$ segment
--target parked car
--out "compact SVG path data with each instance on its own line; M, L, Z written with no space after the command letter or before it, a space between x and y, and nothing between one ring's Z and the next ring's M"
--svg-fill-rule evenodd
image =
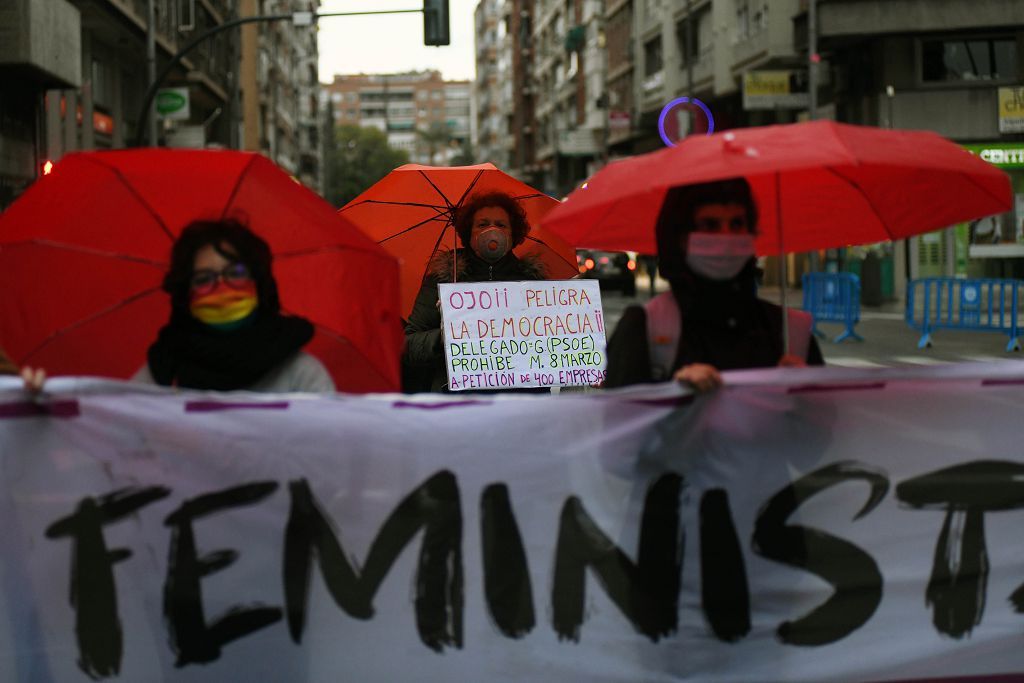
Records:
M637 265L635 255L625 252L614 252L583 250L577 250L577 262L581 277L598 280L602 289L617 289L627 296L636 296L636 271Z

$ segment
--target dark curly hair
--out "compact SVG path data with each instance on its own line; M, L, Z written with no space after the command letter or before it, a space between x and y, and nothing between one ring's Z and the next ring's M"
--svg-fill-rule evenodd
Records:
M695 215L699 207L711 204L740 205L746 210L748 228L753 232L757 232L758 210L749 184L745 178L738 177L698 184L673 187L667 192L656 223L656 234L659 270L668 276L681 272L685 263L685 247L681 237L693 230Z
M505 193L493 191L474 195L458 209L454 223L455 229L463 246L470 248L474 214L480 209L492 207L497 207L505 210L508 214L511 222L512 240L513 248L524 242L530 230L530 226L528 222L524 211L518 202L511 196Z
M210 245L223 257L233 262L240 262L248 267L256 284L260 314L276 314L280 307L277 288L271 269L272 254L268 244L242 223L233 219L218 220L196 220L185 227L172 247L170 267L164 278L162 288L171 296L172 312L188 314L189 301L195 254L205 246ZM234 253L225 249L226 244Z

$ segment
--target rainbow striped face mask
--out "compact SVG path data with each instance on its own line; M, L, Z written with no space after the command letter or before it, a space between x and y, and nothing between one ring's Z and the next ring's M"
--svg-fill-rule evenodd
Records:
M243 283L216 282L212 289L204 291L193 288L190 303L190 314L202 323L221 330L230 330L241 326L257 307L258 300L255 282L250 279Z

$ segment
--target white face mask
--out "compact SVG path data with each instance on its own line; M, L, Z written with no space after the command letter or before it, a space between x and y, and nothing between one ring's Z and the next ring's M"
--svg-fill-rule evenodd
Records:
M511 248L509 236L505 230L492 226L478 232L473 238L472 248L480 257L489 263L495 263L505 256Z
M755 236L749 233L741 234L694 232L688 236L686 263L695 273L711 280L722 281L734 278L755 254L754 248Z

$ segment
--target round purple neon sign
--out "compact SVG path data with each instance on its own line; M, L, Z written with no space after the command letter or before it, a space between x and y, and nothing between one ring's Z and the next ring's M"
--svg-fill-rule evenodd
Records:
M677 105L691 102L699 107L707 117L708 125L707 135L711 135L714 131L714 119L710 110L703 102L695 98L681 97L668 102L660 113L658 123L658 131L661 138L666 146L675 146L676 143L669 138L665 130L665 122L669 112Z

